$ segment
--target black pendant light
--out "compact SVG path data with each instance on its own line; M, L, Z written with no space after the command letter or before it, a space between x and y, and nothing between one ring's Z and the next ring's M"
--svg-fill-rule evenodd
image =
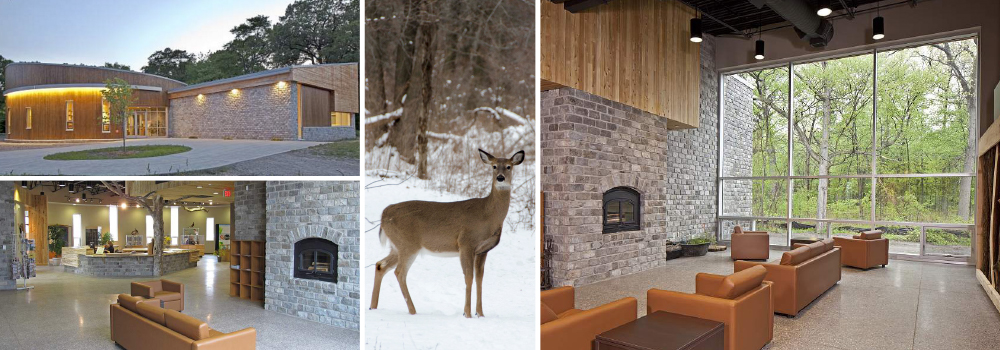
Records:
M761 37L762 37L762 28L760 22L758 24L758 39L755 44L755 59L759 60L763 60L765 58L764 54L765 50L765 44Z
M698 16L698 11L696 8L696 16L690 20L690 41L695 43L699 43L703 41L702 33L702 29L700 16Z
M872 38L875 40L880 40L885 37L884 22L884 18L880 16L880 2L877 6L877 16L873 20L873 34Z
M821 16L822 17L826 17L832 14L832 9L830 6L830 0L819 0L819 6L817 10L817 15Z

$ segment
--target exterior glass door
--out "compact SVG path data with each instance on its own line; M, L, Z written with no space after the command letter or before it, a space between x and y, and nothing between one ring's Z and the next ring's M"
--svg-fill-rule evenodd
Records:
M166 137L166 108L130 108L131 112L127 119L126 131L128 137Z

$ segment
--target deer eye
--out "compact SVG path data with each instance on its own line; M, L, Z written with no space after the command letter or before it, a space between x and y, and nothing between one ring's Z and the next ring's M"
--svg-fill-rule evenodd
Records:
M506 169L510 170L511 168L512 167L508 165L506 168Z
M497 168L496 165L493 165L493 169L496 169Z

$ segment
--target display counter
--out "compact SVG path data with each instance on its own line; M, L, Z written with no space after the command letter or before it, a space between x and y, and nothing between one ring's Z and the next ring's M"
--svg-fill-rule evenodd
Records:
M65 271L88 276L117 277L153 276L153 256L142 251L134 251L96 255L92 249L86 248L68 248L63 248L63 263ZM194 249L181 249L169 248L164 250L163 255L162 274L167 274L189 268L196 267L202 252Z

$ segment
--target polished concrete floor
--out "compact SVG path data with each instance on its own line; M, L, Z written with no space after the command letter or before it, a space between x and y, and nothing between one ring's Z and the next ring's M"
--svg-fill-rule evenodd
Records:
M29 280L34 289L27 291L0 291L0 350L13 349L121 349L110 340L109 307L116 299L117 294L129 292L130 282L146 280L150 278L105 278L85 277L62 272L62 267L41 267L37 277ZM186 304L183 313L208 322L209 326L222 332L230 332L249 327L257 328L257 349L358 349L360 336L357 331L342 329L264 310L262 304L229 296L229 282L228 263L218 263L213 256L204 256L198 267L163 276L165 278L185 284Z
M1000 315L977 281L973 267L909 261L891 260L887 268L877 268L866 271L844 267L841 281L793 318L775 315L774 338L766 349L988 349L1000 349ZM667 266L576 288L576 307L587 309L628 296L638 298L640 317L646 314L645 293L650 287L692 293L695 288L695 275L700 272L727 274L734 272L728 252L720 252L701 257L682 258L668 261ZM781 251L771 251L771 259L780 258Z

